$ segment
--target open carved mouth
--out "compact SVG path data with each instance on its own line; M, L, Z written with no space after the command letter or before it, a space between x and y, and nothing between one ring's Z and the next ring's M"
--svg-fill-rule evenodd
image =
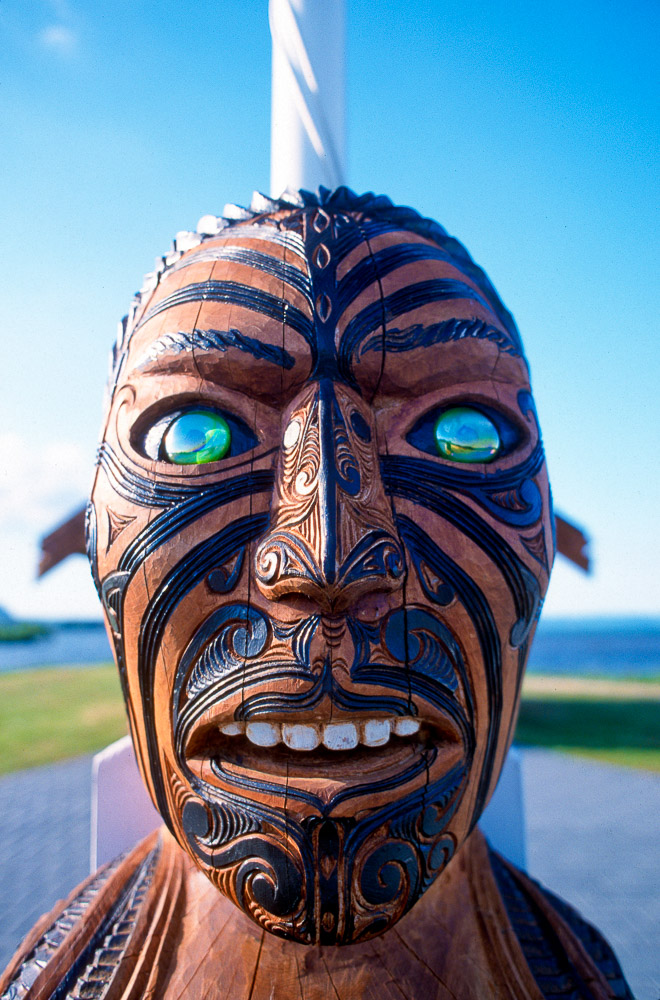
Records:
M373 777L377 772L383 776L403 769L414 760L424 756L436 760L440 754L449 767L463 755L462 737L451 720L431 721L413 716L363 717L336 715L326 722L260 718L246 723L230 720L205 721L196 727L188 741L185 753L186 763L198 775L208 760L228 767L288 778L293 778L359 782L368 774Z

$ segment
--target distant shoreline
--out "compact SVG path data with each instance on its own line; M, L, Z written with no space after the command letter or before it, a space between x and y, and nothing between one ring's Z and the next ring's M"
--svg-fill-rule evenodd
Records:
M532 646L527 677L544 674L607 679L618 677L638 680L645 683L660 676L660 618L641 617L613 617L574 619L561 618L542 620ZM40 667L111 662L112 654L103 623L92 620L67 620L60 622L46 621L30 623L47 628L47 634L35 634L25 641L0 641L0 674Z

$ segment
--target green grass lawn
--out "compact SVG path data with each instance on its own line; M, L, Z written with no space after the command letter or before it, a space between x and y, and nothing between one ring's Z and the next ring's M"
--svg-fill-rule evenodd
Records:
M518 744L559 750L623 766L628 766L660 772L660 683L656 680L622 681L531 676L526 677L515 739Z
M44 668L0 674L0 774L49 763L69 757L96 751L125 734L127 726L117 671L114 665Z
M96 751L125 734L127 728L117 672L113 665L81 667L59 667L0 674L0 773L6 773ZM516 739L519 744L560 750L617 764L660 772L660 682L656 679L647 682L599 680L530 675L525 682Z

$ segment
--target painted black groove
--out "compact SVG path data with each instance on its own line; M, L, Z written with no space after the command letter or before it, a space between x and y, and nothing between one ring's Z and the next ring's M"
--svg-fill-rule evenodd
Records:
M167 332L151 345L140 367L145 367L163 355L174 355L195 350L202 351L215 351L223 353L231 346L248 353L258 359L267 361L289 370L295 365L295 358L281 347L264 343L256 339L243 334L237 329L222 330L196 328L192 331L181 331Z
M354 249L362 243L390 233L400 232L403 241L408 235L410 230L395 221L390 221L362 216L359 221L359 228L350 229L346 227L340 228L333 244L333 249L341 263Z
M257 514L238 519L222 530L191 549L183 560L168 573L157 589L144 614L139 639L138 661L141 666L140 678L141 699L152 778L156 794L159 812L171 824L159 759L154 717L153 690L156 660L164 629L171 614L179 603L204 577L210 570L224 562L239 549L264 532L268 524L269 514Z
M485 272L476 265L463 245L434 220L424 217L410 207L394 205L389 198L369 192L359 195L343 186L333 191L321 188L318 195L307 191L301 192L307 209L319 205L336 217L338 213L354 213L358 215L365 238L370 239L387 232L401 232L404 239L408 233L413 232L434 243L447 251L458 265L484 293L502 324L511 334L522 351L519 335L513 318L503 305ZM345 254L353 249L347 247Z
M123 498L139 506L150 507L170 507L198 494L200 489L199 481L183 483L170 483L147 478L124 465L108 442L103 442L98 453L98 464L105 472L114 490Z
M356 263L338 284L337 293L338 308L342 311L359 295L374 283L374 274L381 278L403 266L425 260L452 262L449 254L434 245L422 243L402 243L386 247L373 253Z
M311 319L296 307L282 299L254 287L231 281L209 281L189 284L167 296L148 310L135 329L137 330L152 318L166 310L193 302L209 301L230 303L264 315L280 323L284 323L300 334L313 346L313 328Z
M362 839L365 835L376 829L386 820L393 824L412 811L417 813L429 802L442 795L445 790L456 790L465 776L466 771L464 762L458 762L452 769L429 786L423 786L400 801L390 804L383 809L367 817L355 827L347 844L348 849L352 840ZM438 751L434 751L431 755L434 759Z
M181 713L177 715L175 704L174 722L176 734L176 743L182 767L185 763L183 754L187 733L196 720L207 710L238 692L264 683L264 663L259 662L246 665L245 669L232 672L227 679L214 682L193 700L187 704ZM267 683L273 685L281 682L286 683L293 680L310 681L309 670L302 668L292 660L268 661L267 668ZM310 699L315 704L317 700L313 684L308 690L297 695L282 696L283 702L291 709L295 709L296 705L307 705ZM249 706L239 710L238 717L243 721L249 711L254 714L256 704L251 701ZM263 697L277 699L278 695L271 693ZM264 707L256 701L257 709Z
M449 279L432 279L406 286L366 306L347 325L339 346L339 360L342 371L350 371L350 361L364 337L373 332L379 326L415 309L430 303L458 299L474 301L490 309L484 298L472 288L463 282Z
M245 265L282 280L285 284L303 294L312 309L311 284L308 274L281 259L257 250L227 244L202 250L182 258L165 272L165 277L181 269L195 264L221 260Z
M397 515L397 527L415 563L420 581L424 579L419 564L422 559L442 579L452 587L471 618L481 649L486 674L489 716L489 722L484 761L473 816L472 826L477 821L482 811L488 791L499 736L502 706L502 666L501 643L493 615L485 595L470 576L456 563L447 556L423 530L405 515ZM463 677L463 685L469 700L468 704L472 716L474 709L471 688L466 677Z
M538 581L502 537L480 516L450 492L441 488L433 470L438 467L434 463L400 457L385 456L381 460L382 479L386 492L427 508L448 521L474 542L495 564L503 576L512 595L518 620L509 639L514 646L518 646L524 641L534 620L540 604L540 594ZM428 474L421 478L423 472Z
M283 798L295 799L305 802L317 810L321 816L327 816L341 803L353 797L373 794L406 783L419 775L427 766L421 757L405 770L391 777L350 787L338 793L326 803L310 792L291 785L287 786L273 782L245 776L225 770L221 761L215 760L211 761L212 770L231 786L263 794L277 795ZM291 823L289 828L295 824Z
M523 356L511 337L493 326L481 320L451 319L429 325L417 324L402 329L390 328L373 335L365 342L358 344L358 357L370 351L386 351L390 353L398 353L466 339L477 339L491 341L503 352L516 357Z
M273 486L274 474L270 471L257 471L226 480L205 488L158 515L126 548L119 562L118 569L132 573L157 548L203 515L219 507L245 497L271 491Z
M290 228L280 229L268 224L247 225L231 226L220 232L216 238L231 240L231 241L247 239L262 240L282 247L298 256L306 263L303 240L299 234Z
M522 528L535 524L542 515L542 501L540 492L533 480L543 466L545 459L543 447L540 441L526 460L511 468L488 473L474 472L463 466L414 457L393 455L381 458L381 470L384 476L388 476L394 481L422 482L428 490L444 496L444 490L448 489L468 496L496 519L511 526ZM517 496L517 504L512 508L505 505L506 497Z
M110 445L105 441L99 449L97 462L106 474L114 490L124 499L143 507L161 507L168 508L188 502L193 502L202 496L216 496L220 502L225 487L224 483L202 485L196 478L184 483L174 483L146 478L123 464ZM244 477L248 483L254 483L254 492L259 492L272 487L273 475L271 471L251 473Z

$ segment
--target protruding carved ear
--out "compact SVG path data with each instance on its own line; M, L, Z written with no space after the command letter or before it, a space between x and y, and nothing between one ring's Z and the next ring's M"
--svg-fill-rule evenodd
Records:
M71 555L79 553L84 555L86 551L85 542L85 506L83 506L66 520L41 539L37 576L39 578Z
M590 538L577 526L556 513L555 520L557 551L567 559L587 573L591 572Z
M85 507L83 507L41 539L40 554L37 572L37 578L42 576L72 554L85 554L84 521ZM583 530L562 516L556 514L555 518L557 550L560 554L587 573L591 571L590 540Z

